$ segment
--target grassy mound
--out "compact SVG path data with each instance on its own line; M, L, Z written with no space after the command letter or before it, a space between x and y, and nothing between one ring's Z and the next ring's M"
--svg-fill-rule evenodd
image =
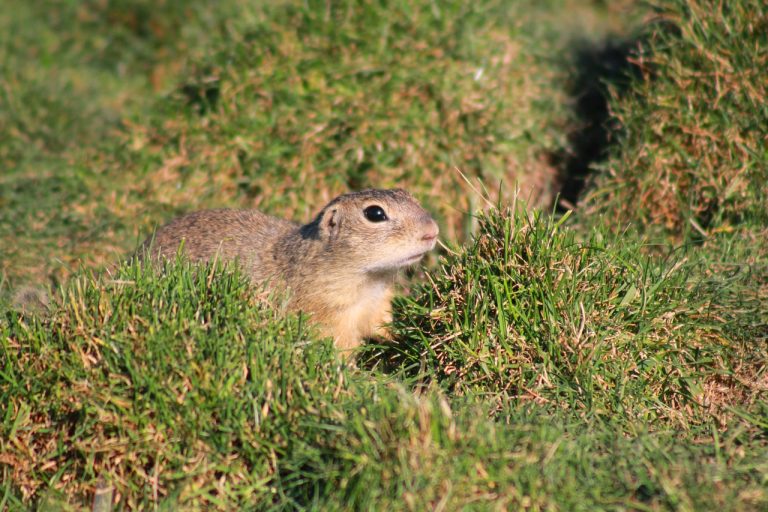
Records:
M395 322L399 343L374 357L389 356L402 365L421 370L454 395L477 394L493 397L501 403L513 399L532 400L604 418L642 419L657 424L669 422L683 428L712 418L713 409L745 404L745 395L759 391L759 384L745 387L730 378L747 357L754 363L763 362L758 346L745 347L748 357L736 350L740 337L725 338L720 325L722 312L713 295L700 292L710 284L699 270L709 262L675 253L664 259L643 256L642 244L624 235L617 237L595 228L582 241L560 221L538 214L532 219L520 213L492 211L480 218L480 236L458 254L447 257L439 269L428 273L426 282L400 301ZM712 382L730 382L732 389L712 403ZM760 303L750 303L758 315Z
M4 364L0 380L0 401L7 406L0 425L2 503L13 509L34 505L40 508L78 509L90 503L97 488L112 490L119 508L169 507L230 509L359 508L509 507L552 508L634 506L654 508L698 507L720 501L727 509L737 502L757 508L768 499L759 478L766 462L760 451L734 449L738 446L756 446L748 431L736 429L723 434L717 445L681 444L674 433L642 431L648 419L634 422L635 431L626 438L615 434L631 411L619 411L605 421L586 420L553 408L507 403L497 413L497 422L486 419L487 403L449 397L435 387L415 396L407 381L397 381L339 364L329 342L315 342L299 318L266 309L238 272L212 267L195 269L173 263L158 275L136 266L124 266L109 280L79 279L62 297L63 306L45 321L7 313L0 326Z
M736 348L739 355L729 354L730 377L761 391L762 403L757 410L757 422L765 426L766 344L768 337L768 218L768 156L764 149L764 136L768 118L765 102L768 85L760 71L768 62L768 37L762 28L768 19L765 2L742 0L725 4L703 0L672 0L654 3L656 16L635 60L643 79L636 80L626 96L612 100L612 111L623 128L607 162L598 172L586 203L589 214L600 215L615 232L629 226L664 244L683 244L682 251L698 261L695 273L701 284L693 297L710 301L707 310L717 337ZM716 395L726 392L720 382L710 386Z
M764 30L768 12L765 3L759 0L741 0L727 3L705 0L671 0L657 3L658 19L635 61L646 79L638 81L630 94L613 104L613 113L623 126L622 137L606 167L598 176L592 197L593 211L610 214L622 223L631 222L644 229L661 230L680 240L700 240L724 232L768 225L768 155L765 150L765 128L768 124L768 83L762 70L768 65L768 32Z
M118 486L119 501L132 508L172 494L179 502L215 500L219 476L229 476L227 499L247 499L260 489L269 498L266 481L244 480L250 473L265 478L279 469L271 466L271 457L302 437L309 447L314 440L292 432L315 414L326 415L333 404L324 400L332 393L349 393L345 372L335 360L329 343L307 352L307 332L299 318L263 308L246 282L235 272L167 265L159 275L137 266L123 268L108 281L77 280L61 299L63 306L42 323L10 315L3 324L4 369L1 400L8 405L3 438L15 440L2 446L14 480L27 498L44 482L72 503L84 502L97 479L106 479Z

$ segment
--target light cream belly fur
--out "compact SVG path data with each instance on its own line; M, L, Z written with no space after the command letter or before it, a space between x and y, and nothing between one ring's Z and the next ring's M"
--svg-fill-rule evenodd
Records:
M361 285L358 289L358 294L350 294L349 301L338 305L332 318L328 318L329 329L325 329L326 333L334 336L336 346L343 351L355 348L361 344L361 340L367 337L386 334L383 326L391 321L391 300L393 295L392 286L382 282L373 284Z

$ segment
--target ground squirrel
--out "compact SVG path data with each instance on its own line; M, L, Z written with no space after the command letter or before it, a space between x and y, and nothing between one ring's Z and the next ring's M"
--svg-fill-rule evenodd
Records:
M256 210L235 210L223 209L194 212L178 218L161 228L141 246L140 253L154 258L175 256L181 246L183 254L191 260L204 261L219 257L225 260L237 260L254 284L274 289L289 289L289 308L308 313L325 335L333 336L337 349L348 350L358 346L363 338L379 333L380 327L391 320L390 304L397 269L418 262L435 245L439 229L436 223L407 191L396 190L368 190L339 196L326 205L312 221L304 225L269 216Z

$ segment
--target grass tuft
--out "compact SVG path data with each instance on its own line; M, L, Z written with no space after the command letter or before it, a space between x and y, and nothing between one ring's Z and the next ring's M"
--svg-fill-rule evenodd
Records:
M768 123L768 85L761 70L768 66L768 32L764 30L768 17L765 3L759 0L742 0L727 3L705 0L670 0L655 4L658 20L635 60L646 80L637 81L631 94L613 103L613 114L623 127L621 138L604 170L599 173L590 201L594 211L607 212L623 222L632 221L642 229L665 233L678 241L699 241L714 238L720 233L768 224L768 197L765 184L768 180L768 156L764 149L765 127Z
M448 256L408 298L399 299L395 323L398 344L373 357L392 356L399 365L418 370L440 383L451 395L481 394L495 398L500 405L512 399L551 404L595 417L636 419L686 428L711 417L703 406L705 382L731 373L735 358L729 342L718 333L719 320L711 315L710 297L692 291L700 279L694 272L696 265L676 253L662 259L644 255L643 244L625 235L617 237L598 227L583 239L563 225L565 219L556 220L546 215L494 210L479 218L480 236L457 254Z

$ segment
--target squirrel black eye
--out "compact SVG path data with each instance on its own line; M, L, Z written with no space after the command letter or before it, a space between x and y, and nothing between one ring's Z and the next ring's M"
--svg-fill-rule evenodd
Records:
M372 222L380 222L388 220L388 218L383 208L377 205L373 205L365 208L363 212L366 219Z

